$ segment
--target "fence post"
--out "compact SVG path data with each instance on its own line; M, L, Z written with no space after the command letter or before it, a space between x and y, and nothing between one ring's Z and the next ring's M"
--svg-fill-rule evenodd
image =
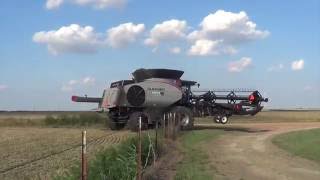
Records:
M164 137L167 138L167 134L166 123L166 118L167 114L165 112L164 117L163 122L164 120L163 127L164 133Z
M82 180L87 180L87 165L86 150L86 131L83 131L82 134L82 177L81 175L82 179L81 177Z
M155 137L155 148L157 154L158 152L158 126L159 122L158 121L158 117L156 120L156 124Z
M173 124L172 129L173 133L173 137L172 137L174 141L176 138L176 113L173 113Z
M138 146L137 161L137 180L141 180L142 176L142 170L141 167L142 169L141 165L142 167L141 159L141 132L142 120L142 116L140 116L139 119L138 137Z

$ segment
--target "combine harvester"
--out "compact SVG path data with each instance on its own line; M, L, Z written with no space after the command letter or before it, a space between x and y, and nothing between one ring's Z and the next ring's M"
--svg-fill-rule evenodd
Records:
M164 116L162 114L170 112L179 114L181 121L181 129L192 129L194 123L194 117L198 117L213 116L216 123L226 124L230 116L234 114L239 115L254 115L262 110L261 102L268 102L268 98L263 98L259 92L255 90L219 90L197 91L191 90L192 86L200 86L194 81L189 81L180 79L184 72L183 71L166 69L138 69L132 73L134 79L130 80L123 80L111 83L110 88L104 90L102 97L86 97L72 96L72 101L79 102L98 103L98 112L108 112L110 122L109 125L112 130L123 129L125 126L134 131L137 130L138 119L141 115L144 129L155 126L156 122Z

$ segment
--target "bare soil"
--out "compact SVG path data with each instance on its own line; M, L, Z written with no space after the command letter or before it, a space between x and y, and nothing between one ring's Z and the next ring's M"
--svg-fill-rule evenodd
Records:
M293 180L298 179L313 180L320 179L320 165L315 162L292 155L274 145L271 140L275 135L292 131L316 128L320 128L320 123L316 122L304 123L257 123L221 125L198 125L197 129L223 129L229 132L222 136L217 140L207 143L202 146L207 152L210 158L210 164L217 169L217 175L215 179L266 179L270 179Z

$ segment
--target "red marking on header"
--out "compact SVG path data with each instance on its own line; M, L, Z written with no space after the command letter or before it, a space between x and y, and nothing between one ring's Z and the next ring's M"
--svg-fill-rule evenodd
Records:
M255 98L253 94L252 93L249 97L249 101L252 102L256 99Z
M77 96L72 96L71 99L72 101L76 102L77 100Z

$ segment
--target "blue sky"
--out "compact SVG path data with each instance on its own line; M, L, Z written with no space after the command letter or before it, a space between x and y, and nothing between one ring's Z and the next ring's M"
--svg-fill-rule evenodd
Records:
M266 105L270 108L320 107L320 1L315 1L250 1L214 1L210 0L196 1L186 1L108 0L61 0L25 1L11 0L2 2L0 9L0 87L0 109L11 110L83 110L92 108L96 105L77 104L70 102L70 96L74 94L81 95L100 96L103 90L111 81L131 78L131 72L138 68L169 68L185 70L184 79L197 80L203 88L257 88L272 101Z

